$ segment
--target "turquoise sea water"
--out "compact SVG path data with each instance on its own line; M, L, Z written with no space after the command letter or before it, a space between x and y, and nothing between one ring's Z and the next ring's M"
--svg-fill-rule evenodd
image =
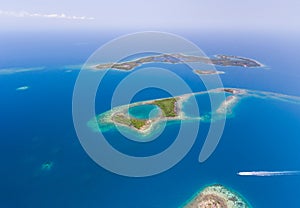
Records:
M129 114L133 117L140 119L150 119L158 116L160 112L159 108L155 105L138 105L140 106L136 106L129 108Z
M12 36L2 38L3 48L7 48L6 52L1 52L1 56L7 58L0 61L1 65L7 68L14 66L26 67L44 65L46 70L0 75L1 115L1 132L0 159L2 168L0 174L0 207L167 207L178 207L204 186L215 183L220 183L239 192L255 207L294 207L298 204L300 180L299 175L270 177L238 176L236 172L266 170L270 171L291 170L300 170L299 150L300 146L300 105L272 99L249 98L243 99L235 108L233 117L227 119L224 133L214 154L204 163L198 163L198 157L209 127L209 123L201 123L199 133L196 142L191 150L183 160L171 169L159 175L143 178L129 178L114 174L100 167L90 159L81 146L77 138L72 121L72 92L79 70L71 70L64 65L74 65L83 62L98 45L112 37L108 35L102 38L81 34L72 38L66 35L43 37L49 42L35 41L18 43L18 48ZM283 38L267 38L259 36L223 35L206 36L188 35L187 37L195 41L208 54L232 54L253 58L267 65L269 69L249 69L229 67L218 67L225 72L221 77L225 86L276 92L299 96L297 49L299 45L295 39L292 43ZM125 153L136 156L145 156L159 153L168 147L176 137L180 123L169 123L160 137L150 142L141 143L126 139L116 130L105 132L107 139L115 148ZM96 112L101 113L110 109L110 100L114 87L127 74L114 71L104 81L105 90L96 99ZM197 75L184 69L182 65L162 65L174 71L186 80L194 91L204 90L203 84L196 82ZM133 98L132 102L168 97L169 93L156 89L148 89L140 92ZM202 101L200 106L204 111L209 110L208 102ZM81 39L89 42L85 45L74 45ZM17 87L30 86L27 90L16 91ZM47 52L38 53L39 48L48 49ZM133 115L141 109L133 109ZM151 66L162 66L161 64L151 64ZM280 54L273 51L281 51Z

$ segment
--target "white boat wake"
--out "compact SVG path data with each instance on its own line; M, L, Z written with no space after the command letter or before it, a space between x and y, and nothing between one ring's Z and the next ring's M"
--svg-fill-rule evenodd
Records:
M244 176L279 176L296 175L300 175L300 171L252 171L248 172L238 172L237 175Z

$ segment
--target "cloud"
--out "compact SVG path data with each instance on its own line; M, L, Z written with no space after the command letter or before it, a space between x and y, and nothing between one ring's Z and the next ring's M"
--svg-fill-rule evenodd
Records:
M27 68L1 68L0 71L0 75L12 74L17 73L25 72L36 71L40 71L45 69L45 67L29 67Z
M60 19L77 20L92 20L96 19L92 17L80 16L75 16L67 15L63 13L59 14L56 13L50 14L32 13L24 11L17 12L13 11L6 11L0 10L0 15L8 16L13 17L23 18L24 17L34 17L47 18Z

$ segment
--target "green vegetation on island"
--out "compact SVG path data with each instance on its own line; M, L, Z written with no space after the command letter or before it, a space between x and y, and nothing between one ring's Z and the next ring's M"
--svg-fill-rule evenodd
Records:
M167 117L173 117L177 116L176 108L176 104L177 100L174 98L169 98L161 100L156 100L152 103L158 106L162 111L164 116Z
M136 129L140 129L142 127L146 124L147 120L139 119L127 116L126 116L123 114L118 114L113 116L113 120L118 123L121 124L128 126L132 126L136 128Z
M131 127L134 129L140 131L138 132L143 132L150 128L152 124L162 119L175 119L179 116L178 115L176 104L177 103L179 98L168 98L164 99L161 99L143 102L143 103L131 105L120 109L120 108L116 111L112 111L110 115L107 117L99 117L98 122L103 124L109 118L110 118L113 123L129 127ZM134 116L128 112L129 109L135 107L140 106L144 106L149 105L154 105L158 108L159 108L161 113L158 114L154 117L150 119L149 117L147 118L139 118ZM146 113L145 111L141 111L140 113Z
M146 124L146 120L138 119L134 118L130 118L130 121L133 126L138 129L140 129Z
M125 125L130 126L131 124L130 118L125 116L126 115L120 114L115 114L117 115L113 115L112 120L113 118L113 121L117 122L117 123Z

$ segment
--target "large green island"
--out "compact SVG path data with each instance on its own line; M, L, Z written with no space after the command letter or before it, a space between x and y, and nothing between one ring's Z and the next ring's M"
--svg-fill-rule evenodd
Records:
M245 92L244 90L234 89L221 88L208 91L204 91L195 93L191 93L169 98L158 99L152 100L133 103L126 105L115 107L110 110L99 115L96 118L89 121L88 125L96 131L98 131L100 126L101 131L105 130L110 129L114 126L119 126L131 129L132 130L143 135L149 135L152 131L160 122L164 121L179 120L177 121L189 120L193 120L197 119L206 122L210 122L210 118L211 114L210 112L202 117L191 117L186 115L183 108L183 103L188 102L192 96L200 96L209 93L224 93L228 94L223 101L219 106L214 113L221 115L225 115L231 112L233 107L239 100L239 96L242 96ZM131 113L134 108L141 108L138 114ZM108 125L111 128L106 128ZM146 110L150 108L153 110Z
M300 104L300 98L298 97L292 96L269 92L248 90L235 88L218 88L207 91L204 91L186 94L179 96L167 98L157 99L139 102L129 104L115 107L108 111L102 113L89 121L87 125L95 131L107 131L113 129L117 126L126 128L142 135L149 135L161 122L172 121L191 121L196 119L202 122L213 122L217 120L212 120L212 116L213 114L215 119L223 119L227 117L233 116L233 111L236 105L243 99L249 97L264 99L273 99ZM184 104L189 102L189 99L193 96L201 96L207 94L217 94L220 93L224 94L223 98L212 112L203 112L200 117L195 117L186 114Z
M105 113L98 116L97 119L98 124L102 125L109 124L114 124L120 126L127 127L133 130L143 134L147 134L151 132L151 130L155 124L161 121L166 120L179 120L183 119L183 114L181 111L181 104L185 97L186 96L179 96L179 97L160 99L153 100L134 103L127 105L117 107ZM154 106L152 113L155 109L155 115L152 116L146 115L144 117L136 116L130 114L130 110L136 107L143 108L148 108L152 106ZM151 114L151 110L149 113Z
M160 121L161 119L174 118L178 117L177 107L176 104L179 99L180 98L166 98L168 99L163 99L146 102L142 102L140 106L145 105L153 105L157 106L160 110L161 112L159 117ZM135 117L129 115L124 111L120 111L112 115L112 120L117 123L123 125L129 126L134 128L137 130L147 129L151 124L152 123L158 119L145 119L133 118ZM131 105L131 107L137 106L135 105Z

